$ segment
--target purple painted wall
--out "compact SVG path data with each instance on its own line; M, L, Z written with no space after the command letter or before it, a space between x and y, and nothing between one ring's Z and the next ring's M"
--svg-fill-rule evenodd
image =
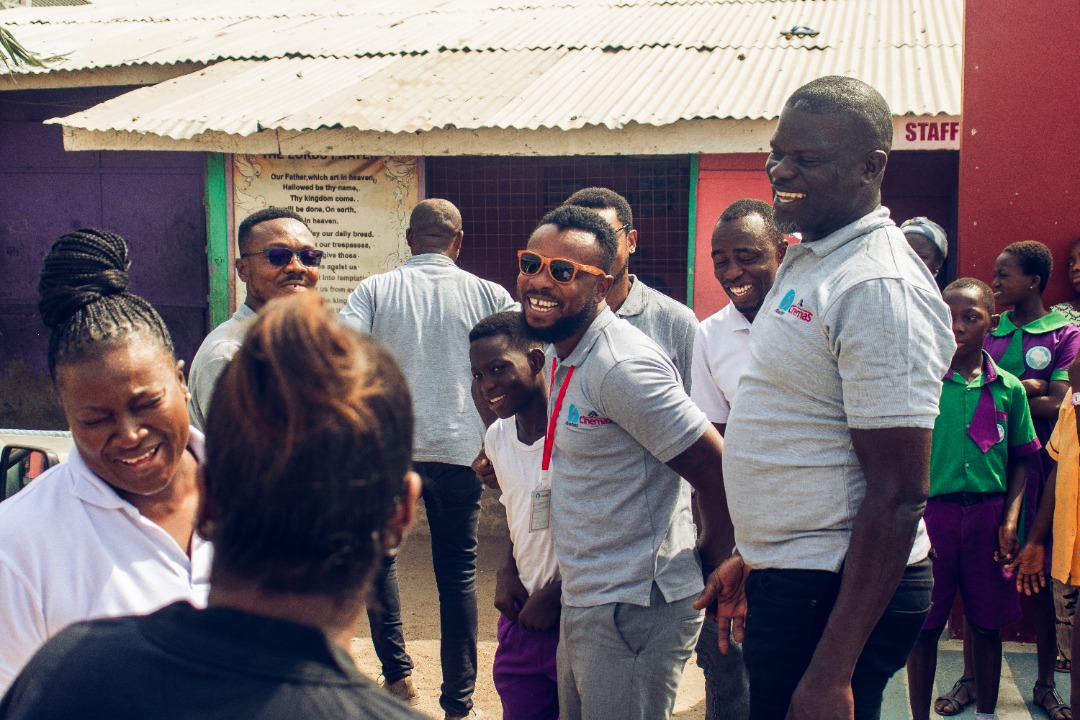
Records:
M48 376L46 358L48 335L36 312L36 284L42 258L58 236L87 225L117 232L128 242L132 261L130 290L148 299L168 323L179 356L189 364L208 328L208 289L203 155L196 153L136 152L64 152L60 127L40 124L45 119L70 114L125 92L131 88L0 92L0 278L0 427L64 427Z

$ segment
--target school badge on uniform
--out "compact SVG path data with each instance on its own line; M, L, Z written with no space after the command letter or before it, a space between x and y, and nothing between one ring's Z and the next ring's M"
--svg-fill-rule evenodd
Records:
M1044 346L1034 346L1028 350L1025 356L1025 362L1027 366L1035 370L1042 370L1049 366L1052 359L1052 355L1049 349Z

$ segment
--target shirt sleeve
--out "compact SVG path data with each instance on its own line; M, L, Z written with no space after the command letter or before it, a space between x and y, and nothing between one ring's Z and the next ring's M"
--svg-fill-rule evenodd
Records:
M708 430L709 422L704 413L694 404L678 381L672 364L668 361L646 356L638 356L616 363L601 381L598 408L629 434L653 456L665 463L677 456L696 442Z
M836 358L842 387L843 405L852 429L882 429L894 427L914 427L932 429L937 415L943 377L955 351L955 343L948 318L948 310L939 296L931 297L929 292L897 278L877 278L856 284L831 302L825 314L825 325L832 352Z
M730 406L717 385L709 363L707 344L707 339L701 325L699 326L694 339L691 378L692 382L690 395L692 399L705 414L709 421L713 423L726 423L730 413Z
M376 304L372 284L367 282L361 282L349 297L345 305L340 312L341 319L356 329L366 334L370 334L373 327Z
M1080 351L1080 328L1070 325L1064 327L1061 341L1057 346L1053 362L1054 367L1051 376L1051 381L1068 381L1068 368Z
M1008 420L1008 446L1011 454L1027 455L1037 451L1040 447L1030 414L1025 388L1018 381L1015 384L1010 384L1010 404Z
M0 696L6 691L25 664L48 639L48 635L42 610L44 602L31 588L23 576L10 566L4 559L0 559L0 639Z
M1068 394L1060 409L1058 418L1046 447L1048 453L1052 459L1057 463L1061 449L1061 439L1060 434L1065 431L1065 427L1067 424L1065 417L1066 412L1073 410Z
M211 400L216 384L231 360L239 350L241 344L233 342L228 342L214 348L210 357L192 368L189 380L189 388L192 395L192 400L189 410L189 416L192 423L201 430L205 430L205 423Z

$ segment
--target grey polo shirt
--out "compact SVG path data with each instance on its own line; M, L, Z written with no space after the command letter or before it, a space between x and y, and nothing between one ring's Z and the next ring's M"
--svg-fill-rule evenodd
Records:
M647 285L635 276L630 275L632 282L630 292L615 314L643 332L665 351L674 363L684 388L689 394L691 386L691 369L695 334L698 326L697 318L689 308Z
M772 287L754 321L750 337L751 360L738 387L726 430L723 466L727 496L740 553L751 567L839 570L846 556L853 521L866 493L865 478L851 442L850 429L934 428L943 377L955 350L949 313L931 276L882 207L819 241L790 246ZM908 562L924 559L930 548L922 521Z
M405 264L391 271L367 278L353 291L341 313L342 319L375 338L395 354L408 381L414 404L415 424L414 461L470 465L481 448L485 428L472 400L468 334L478 321L497 311L513 309L518 306L503 287L461 269L445 255L429 253L411 257Z
M689 596L702 590L701 570L694 552L696 535L691 513L689 486L664 464L694 444L710 425L682 388L671 360L652 340L605 308L590 326L576 347L558 366L549 401L549 414L571 365L575 368L557 419L551 469L551 522L566 606L586 607L615 602L649 606L652 583L656 583L669 603ZM553 345L548 351L549 368L555 352Z
M193 359L189 375L188 386L193 398L188 407L189 419L194 426L203 431L213 391L221 374L241 346L249 325L257 315L246 303L241 305L232 317L222 323L207 335Z

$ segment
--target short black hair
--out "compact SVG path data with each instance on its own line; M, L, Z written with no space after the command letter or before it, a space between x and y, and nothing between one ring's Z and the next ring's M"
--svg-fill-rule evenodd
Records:
M542 347L542 343L529 337L527 330L523 313L519 311L501 311L488 316L480 320L471 330L469 334L469 342L472 343L487 337L501 336L506 338L511 347L526 353L532 349Z
M575 229L590 233L596 237L601 253L600 268L609 273L618 251L618 242L611 226L593 211L574 205L563 205L547 213L536 226L538 228L544 225L553 224L561 230Z
M310 232L310 228L305 220L297 213L286 208L278 207L268 207L257 211L246 217L240 224L237 234L238 249L240 253L246 252L248 242L253 228L260 223L278 219L291 219L296 220L303 224Z
M821 77L807 83L796 90L785 103L785 108L817 114L837 114L847 116L863 129L863 137L870 146L862 149L891 151L893 136L892 113L882 94L866 83L851 77L833 75Z
M610 189L601 187L585 187L572 194L563 204L597 210L609 208L615 209L619 224L633 226L633 217L631 208L625 197Z
M716 223L717 226L724 222L732 222L747 217L757 215L764 221L766 233L773 242L778 245L785 245L786 241L783 233L776 224L773 206L763 201L756 199L744 198L734 202L725 209Z
M64 235L55 242L44 260L38 283L39 311L43 321L51 330L48 353L48 364L51 376L55 379L57 366L92 357L103 348L131 343L148 341L158 344L169 357L176 359L173 342L163 319L146 300L127 291L129 262L127 244L119 235L98 229L85 228Z
M944 288L942 292L943 297L952 291L959 291L969 289L975 290L978 294L979 303L992 317L996 312L996 305L992 290L988 284L978 279L969 277L964 277L955 280Z
M1053 265L1053 259L1051 251L1045 244L1035 241L1022 241L1007 245L1001 254L1009 254L1017 261L1025 275L1036 275L1040 277L1039 289L1041 294L1045 290L1051 274Z

